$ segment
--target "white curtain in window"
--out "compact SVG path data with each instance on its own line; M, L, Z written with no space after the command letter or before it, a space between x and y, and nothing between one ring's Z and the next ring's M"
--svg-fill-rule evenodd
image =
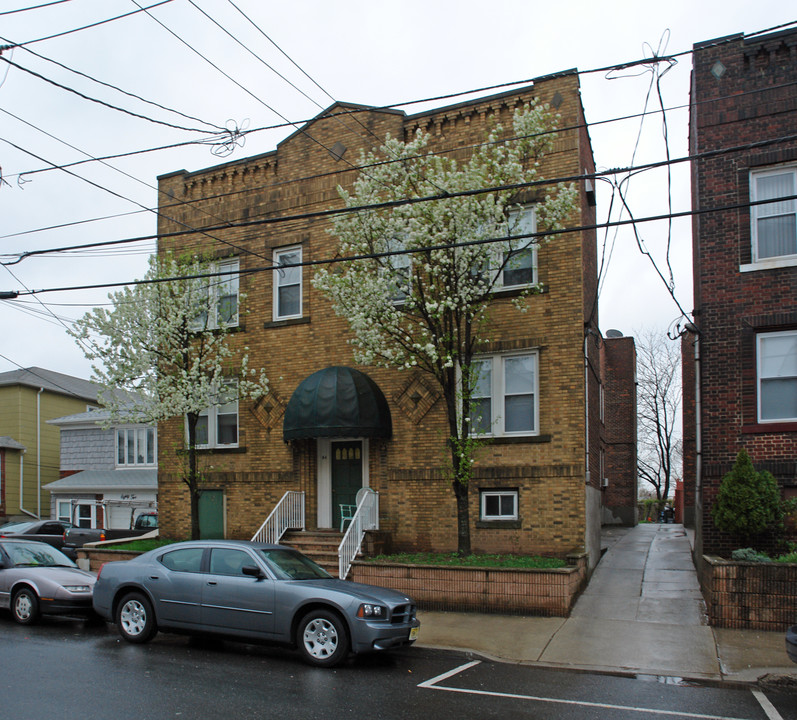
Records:
M756 206L758 251L758 258L764 258L797 254L797 202L791 199L769 204ZM795 172L787 172L778 174L764 175L756 179L756 200L767 200L791 196L795 194Z
M760 337L760 350L759 363L761 420L797 420L797 333L785 333Z

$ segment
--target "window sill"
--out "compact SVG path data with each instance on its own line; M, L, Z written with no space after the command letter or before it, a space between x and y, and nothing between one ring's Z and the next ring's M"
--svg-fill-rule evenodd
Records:
M768 270L790 267L797 267L797 256L788 256L769 258L740 266L740 272L744 273L749 272Z
M241 454L247 452L247 448L244 446L229 447L225 446L220 446L216 447L197 447L196 450L198 454Z
M520 519L516 520L480 520L476 522L476 529L522 529L522 523Z
M781 433L784 432L797 432L797 421L783 421L779 422L761 423L746 425L742 427L742 434L748 434Z
M552 441L552 435L530 435L528 436L489 436L482 438L479 436L475 436L475 439L483 439L486 445L501 445L528 444L547 443Z
M305 317L293 318L289 318L280 320L276 320L269 322L265 322L263 326L265 330L267 329L292 326L306 324L310 324L310 318L306 316Z

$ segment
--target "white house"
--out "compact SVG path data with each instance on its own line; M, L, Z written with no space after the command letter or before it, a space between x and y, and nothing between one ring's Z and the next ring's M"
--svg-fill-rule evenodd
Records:
M47 422L60 428L60 479L43 487L51 493L51 516L84 527L104 527L110 529L123 529L131 527L137 515L143 511L157 509L157 431L155 427L133 422L108 425L109 413L104 410L95 410L58 418Z

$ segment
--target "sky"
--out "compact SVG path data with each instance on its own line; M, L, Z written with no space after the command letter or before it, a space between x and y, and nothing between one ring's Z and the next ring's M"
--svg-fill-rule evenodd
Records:
M107 302L108 289L58 290L131 281L143 277L155 241L31 256L15 263L21 253L152 235L156 231L157 176L179 170L195 170L273 150L279 142L335 101L400 108L409 114L475 97L462 93L514 83L573 68L581 71L582 98L598 171L623 168L687 156L690 51L694 43L739 33L748 35L795 21L797 13L781 0L671 0L665 3L510 0L404 0L395 3L376 0L169 0L147 11L126 15L160 0L1 0L0 45L20 45L0 54L0 292L19 291L20 298L0 301L0 372L35 366L89 379L92 367L65 328L94 306ZM598 231L598 251L601 258L600 330L617 329L627 335L677 330L692 312L691 227L689 218L654 222ZM689 164L673 163L670 169L608 175L620 188L634 219L690 210ZM258 129L224 158L211 153L209 127ZM619 195L608 181L597 182L599 222L623 219ZM594 71L664 54L676 58L621 71ZM126 156L56 168L85 159ZM423 103L416 101L453 94L457 97Z

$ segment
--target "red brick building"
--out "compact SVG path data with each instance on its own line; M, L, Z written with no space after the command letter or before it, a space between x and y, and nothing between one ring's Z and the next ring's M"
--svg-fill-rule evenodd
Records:
M695 321L698 335L685 345L688 355L697 355L695 386L699 392L683 406L695 411L694 436L696 444L687 446L685 471L696 478L695 510L699 553L728 553L732 542L713 526L710 513L720 483L740 450L745 447L757 468L772 471L787 497L797 493L797 199L797 31L791 30L760 36L734 35L694 46L690 119L690 152L694 157L692 167Z
M329 299L312 286L312 268L302 267L286 272L247 272L265 266L335 257L339 246L329 232L330 218L312 214L342 207L337 187L351 188L358 171L349 161L382 143L387 133L407 140L420 128L432 134L430 150L466 158L473 144L482 142L493 119L510 128L513 110L535 98L561 113L560 130L540 169L543 177L570 177L593 172L594 165L575 70L535 81L530 87L409 116L400 111L336 103L278 145L273 152L193 172L179 171L160 177L160 196L177 200L162 202L159 251L202 251L242 274L227 292L244 296L233 344L250 348L250 367L264 367L270 380L270 393L257 402L208 409L202 502L215 502L213 532L239 538L250 538L287 490L304 491L308 527L338 529L342 477L380 492L380 524L394 550L456 550L456 500L443 472L447 424L441 394L433 379L419 372L354 366L347 321L334 314ZM470 489L471 540L474 551L563 554L585 547L594 566L599 556L604 454L601 343L594 306L597 291L595 231L566 232L538 249L535 269L545 291L525 298L526 312L519 312L510 293L496 293L490 312L491 334L482 354L499 378L515 362L531 368L526 393L536 408L533 419L518 433L493 429L477 460ZM159 511L163 534L183 536L189 531L188 497L177 475L175 450L183 441L180 419L159 426ZM340 408L334 419L320 412L310 417L297 408L321 388L346 382L366 406ZM580 182L577 208L566 223L573 228L595 223L594 196L588 183ZM200 234L166 238L170 231L214 225L213 238ZM545 189L530 191L520 201L531 207ZM495 404L503 402L502 389L494 384ZM225 433L222 421L235 423L235 434Z

